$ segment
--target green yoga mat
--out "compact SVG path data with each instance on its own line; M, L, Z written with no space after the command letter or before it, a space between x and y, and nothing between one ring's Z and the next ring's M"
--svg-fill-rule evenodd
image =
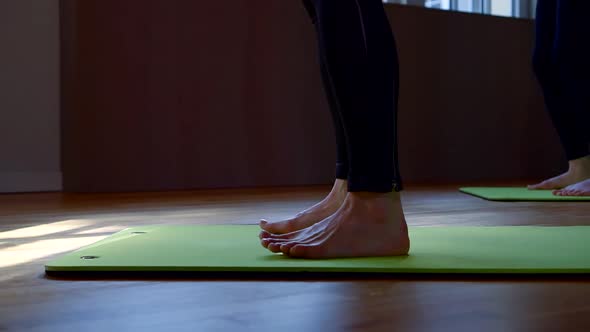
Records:
M569 196L554 196L551 190L529 190L524 187L465 187L459 189L461 192L479 197L487 200L498 201L590 201L590 196L577 197Z
M46 272L178 272L182 271L219 272L323 272L378 273L467 273L484 274L507 273L590 273L590 226L554 227L534 227L530 226L500 227L410 227L412 246L410 256L314 260L297 259L271 253L261 246L258 239L259 228L255 225L228 225L202 226L150 226L127 229L94 244L71 253L46 264Z

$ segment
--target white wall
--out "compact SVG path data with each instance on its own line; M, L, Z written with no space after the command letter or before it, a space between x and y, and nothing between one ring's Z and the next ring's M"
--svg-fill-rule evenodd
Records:
M0 0L0 192L52 191L61 189L59 109L59 4L59 0Z

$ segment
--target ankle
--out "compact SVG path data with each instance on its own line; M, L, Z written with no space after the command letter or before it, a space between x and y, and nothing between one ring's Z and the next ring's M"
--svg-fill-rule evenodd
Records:
M576 173L581 172L590 172L590 155L584 157L569 161L569 170Z
M347 193L347 189L348 181L344 179L336 179L332 189L328 196L340 201L343 201L345 198Z
M392 191L392 192L381 193L379 192L348 192L348 198L353 202L378 203L382 202L389 203L398 203L402 200L399 192Z
M401 196L399 192L392 191L394 192L381 193L371 192L349 192L344 204L349 209L360 211L365 214L377 218L371 219L375 222L384 222L388 223L392 222L396 223L405 222L401 200Z

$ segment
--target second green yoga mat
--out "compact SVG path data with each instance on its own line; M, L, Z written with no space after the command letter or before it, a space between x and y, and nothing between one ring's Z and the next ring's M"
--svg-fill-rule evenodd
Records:
M257 236L260 229L255 225L235 225L195 226L149 226L126 229L94 244L63 256L46 264L47 272L177 272L181 271L222 272L293 272L402 273L475 273L479 274L510 273L590 273L590 227L584 226L566 227L544 227L522 226L498 227L410 227L412 248L409 256L318 260L295 259L272 253L261 247Z
M524 187L465 187L460 189L461 192L479 197L485 199L495 201L590 201L590 196L577 197L567 196L554 196L551 190L529 190Z

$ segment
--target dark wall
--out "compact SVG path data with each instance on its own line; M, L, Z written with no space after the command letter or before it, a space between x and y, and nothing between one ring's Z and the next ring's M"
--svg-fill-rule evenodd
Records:
M60 107L59 89L60 85L59 68L59 7L57 1L17 0L1 0L0 5L0 193L51 191L61 190L60 151Z
M217 1L98 0L93 1L62 0L63 113L62 126L64 190L69 191L125 191L310 184L331 183L335 158L333 133L316 62L314 30L298 1L249 0ZM402 172L407 182L451 182L544 177L558 171L564 161L530 71L529 59L533 30L530 21L435 11L391 5L387 7L398 41L401 61L400 140Z

